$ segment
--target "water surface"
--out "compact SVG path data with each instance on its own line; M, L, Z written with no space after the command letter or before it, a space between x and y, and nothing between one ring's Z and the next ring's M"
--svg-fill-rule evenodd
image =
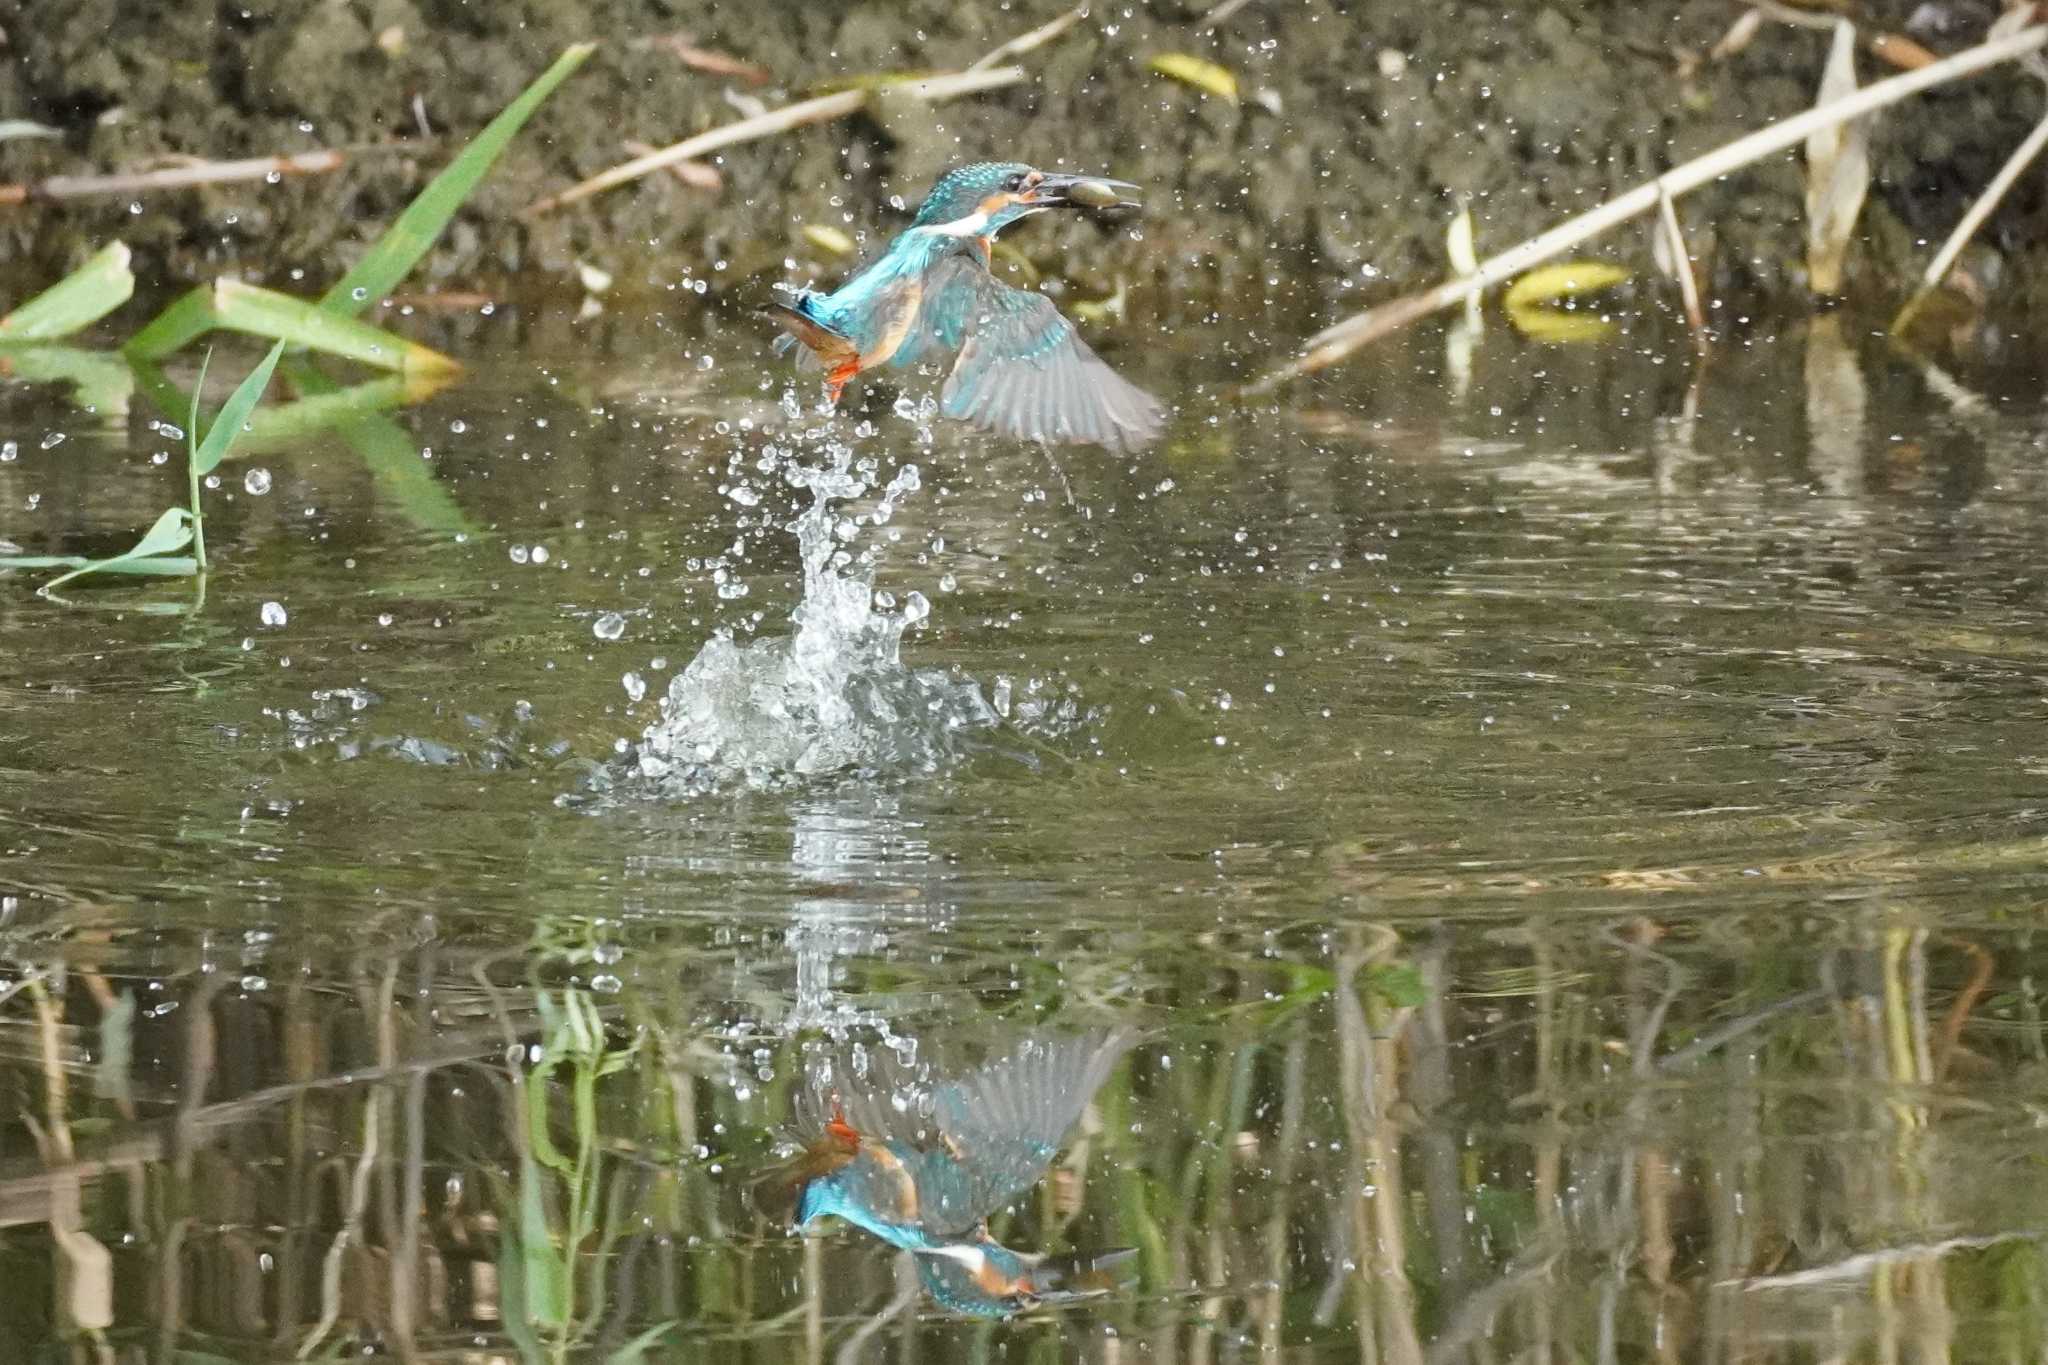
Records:
M1136 458L1039 451L899 416L887 393L803 446L750 331L542 321L506 309L438 338L473 365L469 382L392 418L403 444L333 433L249 453L213 493L205 583L78 590L64 606L0 579L0 1359L646 1359L2021 1360L2048 1346L2041 1127L2048 1113L2035 917L2048 892L2042 377L2014 361L1935 369L1834 319L1722 346L1706 367L1655 327L1568 349L1489 332L1469 363L1426 332L1263 411L1219 401L1241 368L1188 327L1180 354L1114 358L1179 405L1167 444ZM1130 1283L1092 1302L994 1324L939 1313L894 1252L850 1230L794 1239L749 1199L807 1056L823 1046L908 1047L939 1065L972 1065L1029 1032L1140 1030L1051 1177L991 1228L1023 1250L1137 1247ZM943 729L909 707L882 732L930 737L844 771L730 773L665 791L633 780L636 749L672 682L712 636L787 639L801 578L782 452L841 441L868 491L839 508L896 616L920 592L900 660L986 702L988 722ZM82 415L53 388L0 387L0 536L32 553L119 550L183 485L156 413ZM920 475L875 525L875 498L910 463Z

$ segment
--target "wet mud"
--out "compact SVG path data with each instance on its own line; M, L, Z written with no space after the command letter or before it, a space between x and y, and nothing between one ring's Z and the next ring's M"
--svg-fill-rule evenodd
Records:
M427 0L79 0L0 3L0 116L58 127L62 138L0 140L0 181L406 140L414 146L366 152L337 174L127 198L38 203L0 212L0 259L31 276L51 276L115 235L135 246L143 279L172 283L229 272L276 283L332 277L375 236L426 178L570 42L599 38L603 49L545 105L422 267L420 286L573 282L579 261L612 273L625 293L697 275L716 286L763 273L833 273L845 267L804 238L806 223L885 232L946 163L992 155L1113 172L1147 186L1149 211L1135 228L1073 221L1018 236L1036 263L1095 287L1141 278L1198 294L1288 289L1345 301L1441 274L1443 228L1461 195L1473 203L1481 253L1504 247L1672 165L1812 102L1828 34L1767 23L1743 51L1682 75L1675 54L1705 52L1741 11L1733 4L1346 4L1328 0L1254 0L1207 29L1208 3L1111 3L1026 61L1031 83L930 108L885 99L860 116L734 147L716 161L724 185L712 192L661 174L536 220L517 216L533 199L625 158L627 141L662 145L853 75L956 68L1061 10L1052 3L864 0L829 5ZM2040 113L2037 83L2004 68L1891 110L1874 136L1872 194L1851 264L1851 289L1892 289L1912 275ZM1681 215L1721 304L1800 292L1803 219L1799 157L1789 153L1685 198ZM2023 181L1965 262L1972 283L1992 296L2021 296L2048 239L2048 207L2038 174ZM1996 10L1987 0L1910 3L1864 5L1864 19L1945 52L1975 41ZM1236 104L1152 74L1148 59L1169 50L1206 57L1237 73ZM694 70L656 39L676 34L768 69L764 85ZM1632 226L1600 243L1600 253L1650 270L1648 232ZM1893 70L1865 52L1858 72L1868 82Z

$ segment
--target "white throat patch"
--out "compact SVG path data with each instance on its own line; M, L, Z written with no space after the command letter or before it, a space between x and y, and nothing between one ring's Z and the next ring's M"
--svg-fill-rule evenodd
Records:
M960 238L980 236L990 219L986 211L978 210L974 214L948 223L930 225L920 230L935 235Z

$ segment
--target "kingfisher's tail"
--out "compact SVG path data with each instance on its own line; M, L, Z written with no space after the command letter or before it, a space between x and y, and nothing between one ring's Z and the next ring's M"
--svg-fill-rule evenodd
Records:
M798 340L823 364L829 369L857 359L858 349L850 338L812 316L807 306L809 295L799 294L794 305L772 300L761 310L785 330L776 340L773 347L778 354L786 353Z

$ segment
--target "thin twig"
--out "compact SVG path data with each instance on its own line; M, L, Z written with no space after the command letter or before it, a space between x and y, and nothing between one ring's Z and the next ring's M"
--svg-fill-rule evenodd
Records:
M997 47L964 69L970 74L991 68L999 62L1028 53L1060 36L1089 15L1089 4L1083 3L1050 21Z
M699 161L682 161L670 164L667 168L673 177L693 189L715 191L722 189L723 177L716 168ZM623 150L636 157L656 154L659 150L651 145L634 139L625 139L621 144Z
M254 180L273 176L319 174L337 170L359 152L411 150L417 143L393 143L350 149L326 149L287 155L228 161L205 161L148 171L91 176L54 176L40 181L0 185L0 207L33 201L56 200L94 196L147 193L188 188L199 185Z
M724 147L784 132L804 125L835 120L856 113L870 98L867 90L847 90L816 97L729 124L615 166L554 195L540 199L522 211L521 217L536 217L662 169ZM985 71L952 73L904 83L900 88L918 100L937 101L1022 82L1026 77L1022 67L1010 66Z
M1220 26L1248 4L1251 0L1222 0L1197 21L1197 27L1206 30Z
M1706 323L1686 241L1670 193L1660 193L1658 205L1662 227L1673 262L1673 269L1678 281L1685 311L1696 345L1704 348L1706 341Z
M1886 107L1922 91L2013 61L2048 44L2048 27L2035 25L2011 36L1973 46L1932 65L1871 84L1846 97L1807 110L1766 127L1675 168L1582 215L1575 217L1484 261L1473 274L1450 279L1426 290L1362 311L1310 338L1299 357L1273 370L1245 390L1249 395L1268 392L1290 380L1333 364L1367 343L1513 277L1655 207L1663 195L1677 196L1802 142L1811 134Z
M2028 167L2048 145L2048 115L2044 117L2012 154L1958 223L1928 266L1920 286L1893 319L1890 329L1894 334L1903 332L1932 295L1948 277L1962 251Z

